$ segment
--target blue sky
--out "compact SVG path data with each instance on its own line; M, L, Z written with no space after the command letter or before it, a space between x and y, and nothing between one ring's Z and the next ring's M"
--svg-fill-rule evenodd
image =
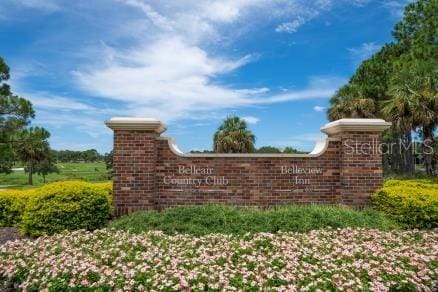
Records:
M331 96L338 87L346 82L360 62L376 52L383 44L392 40L391 29L401 17L402 10L407 1L379 0L233 0L211 1L189 0L168 1L128 0L0 0L0 54L10 66L12 77L10 83L14 92L32 100L37 116L32 124L47 128L52 134L50 141L54 149L85 149L94 148L107 153L112 147L112 132L104 126L104 120L114 116L156 117L166 123L168 129L165 134L176 138L178 146L184 151L195 149L210 149L214 132L225 117L232 114L244 117L257 138L256 146L272 145L279 147L291 146L304 150L312 150L315 141L323 135L318 129L327 122L325 111Z

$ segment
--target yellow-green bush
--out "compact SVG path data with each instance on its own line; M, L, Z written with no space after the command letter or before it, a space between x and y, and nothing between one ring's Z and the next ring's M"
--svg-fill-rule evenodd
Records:
M389 179L391 180L387 180L384 184L384 187L402 186L409 187L415 187L429 189L433 189L438 190L438 179L419 179L405 180Z
M111 215L112 211L112 203L113 189L113 185L112 181L108 181L110 182L93 183L92 185L98 192L102 192L106 194L107 198L111 208L110 208L109 212Z
M26 203L29 197L33 192L29 190L25 191L15 190L5 190L0 192L0 226L14 226L21 222L21 217L23 213Z
M438 227L438 184L433 180L388 180L384 186L373 195L372 200L375 207L379 210L383 211L394 219L408 227L429 228L434 228Z
M103 184L95 184L79 181L66 181L49 184L34 190L34 194L29 198L22 216L22 220L20 225L24 233L35 235L48 234L52 234L64 230L86 229L91 230L104 226L108 219L111 209L110 192L109 183Z

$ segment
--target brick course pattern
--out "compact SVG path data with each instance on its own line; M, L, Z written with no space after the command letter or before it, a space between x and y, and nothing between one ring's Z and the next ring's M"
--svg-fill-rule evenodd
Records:
M325 150L319 155L289 155L285 156L261 155L237 155L233 156L219 155L185 155L177 153L172 147L170 140L162 137L154 130L122 129L114 129L114 196L113 203L115 208L114 215L119 216L132 213L139 210L160 209L185 205L199 205L209 203L217 203L241 206L253 206L266 207L297 203L312 203L341 204L361 207L369 204L371 194L382 185L382 159L377 147L381 136L381 130L371 131L346 130L328 134L329 138ZM197 173L193 173L193 167L197 168Z

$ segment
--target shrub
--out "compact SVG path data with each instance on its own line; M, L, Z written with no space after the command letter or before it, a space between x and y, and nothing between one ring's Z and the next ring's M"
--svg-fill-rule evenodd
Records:
M34 235L51 234L64 230L86 229L91 230L104 226L109 216L111 208L109 199L108 187L103 184L95 185L91 183L76 181L67 181L49 184L34 190L34 194L30 196L25 208L22 218L21 226L23 232Z
M21 218L27 201L32 191L28 190L27 191L13 190L5 190L0 192L0 226L12 226L16 225L21 222Z
M391 180L387 180L384 184L384 187L401 186L416 187L428 189L433 189L438 190L438 179L415 179L407 180L389 179Z
M112 209L113 189L113 185L112 181L107 181L109 182L94 183L93 182L92 187L96 189L96 191L100 193L104 193L106 196L110 206L109 212L110 216L112 213L113 207Z
M220 205L207 205L203 206L190 206L166 209L162 212L152 211L142 211L117 219L111 224L111 228L139 233L151 230L160 230L168 234L183 233L198 235L203 235L211 233L242 234L249 232L270 232L285 231L302 232L329 227L361 227L387 230L399 227L395 222L385 217L383 213L370 209L360 211L339 206L315 205L294 205L263 210L255 208L243 208Z
M377 191L372 198L373 203L376 209L383 211L391 217L407 227L414 228L433 228L438 227L438 184L433 180L389 180L384 185L384 187Z

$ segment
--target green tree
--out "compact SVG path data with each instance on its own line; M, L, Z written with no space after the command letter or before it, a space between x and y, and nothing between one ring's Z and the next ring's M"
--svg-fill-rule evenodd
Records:
M285 147L282 152L286 154L304 154L308 152L298 150L292 147Z
M352 85L345 85L339 89L335 95L331 100L332 106L328 111L328 115L330 120L335 120L343 118L371 118L376 116L376 102L373 98L368 98L360 92L359 87Z
M3 58L0 57L0 95L3 96L8 96L12 94L10 90L10 86L8 84L4 83L2 83L10 78L10 74L9 73L10 69L4 61Z
M218 129L214 135L214 143L213 147L215 152L220 153L245 153L254 152L255 148L254 145L255 141L255 137L253 133L248 129L247 124L244 120L236 116L231 116L226 118L222 124Z
M411 67L407 70L403 70L393 76L389 88L389 93L394 97L386 103L384 110L395 124L397 127L406 132L406 136L410 135L411 130L419 128L423 138L423 153L426 172L429 176L434 174L433 158L433 154L430 150L430 146L434 140L434 131L438 123L438 72L432 64L423 64L413 68Z
M215 152L213 150L209 150L203 149L205 150L190 150L189 153L196 154L210 154Z
M29 124L31 118L34 118L34 112L32 108L32 104L30 102L23 98L13 95L8 84L4 83L10 77L9 72L9 68L0 56L0 173L9 173L15 160L15 156L12 141L12 136L18 131Z
M396 44L391 43L385 45L375 54L367 60L363 61L349 81L349 84L357 88L356 90L358 97L365 97L374 100L376 104L381 101L389 99L390 97L387 92L388 88L388 82L394 71L394 64L399 57L405 52L402 47ZM379 116L379 108L375 107L375 116Z
M90 150L83 151L80 156L86 162L93 162L97 161L101 159L101 156L96 149L88 149Z
M425 141L432 140L437 123L434 117L438 116L436 108L436 74L438 66L438 18L436 17L438 9L438 0L418 0L406 6L403 19L396 24L392 33L396 42L384 45L382 49L360 65L347 84L340 88L331 100L331 105L327 113L330 120L345 118L360 118L379 117L393 122L394 126L391 132L386 134L384 139L400 139L406 146L412 142L412 131L420 131ZM391 168L395 167L402 172L413 173L413 151L409 148L403 148L398 152L391 152L391 159L385 158L385 162L391 160ZM426 168L428 173L434 172L433 165L430 157L425 157Z
M394 37L403 48L408 51L415 47L426 53L430 53L435 49L432 47L437 45L438 41L437 33L438 29L438 21L437 17L438 5L438 1L434 0L418 0L409 4L405 8L402 20L396 24L392 33Z
M106 165L106 168L108 172L108 177L110 180L113 176L113 150L109 151L111 152L105 154L104 157L104 161Z
M436 171L436 167L433 161L433 153L431 153L430 148L434 140L434 132L438 123L438 110L437 106L438 100L437 80L438 76L438 38L437 34L438 28L438 20L437 16L438 6L438 1L434 0L419 0L406 6L403 19L394 26L393 35L399 46L403 48L404 52L396 61L394 73L390 79L388 92L394 100L410 100L411 117L410 118L412 127L411 131L416 130L421 133L423 140L423 154L425 167L427 175L433 175Z
M277 148L272 146L265 146L261 147L255 150L256 153L281 153L280 149Z
M43 182L46 183L46 176L51 173L59 173L59 169L56 165L56 155L53 151L49 151L49 154L42 160L38 162L37 163L34 167L34 172L43 177Z
M387 94L389 80L394 70L394 64L403 52L400 46L393 44L387 44L378 52L370 58L362 63L358 68L347 84L341 87L330 100L332 106L327 110L328 117L331 121L342 118L369 118L382 116L379 105L379 102L392 98Z
M14 148L16 153L18 157L25 165L25 169L28 174L28 184L31 185L33 184L33 175L35 166L43 161L49 157L50 153L50 149L48 139L50 136L49 132L43 128L35 127L31 127L22 130L15 135L14 142Z
M402 133L402 135L397 135L400 143L398 148L391 150L396 151L400 148L401 163L398 162L399 172L412 175L414 172L414 158L412 154L412 137L411 132L413 125L412 115L414 108L413 101L409 97L403 96L398 96L390 100L389 100L384 103L383 113L388 120L392 121L393 125L392 126L395 132Z

